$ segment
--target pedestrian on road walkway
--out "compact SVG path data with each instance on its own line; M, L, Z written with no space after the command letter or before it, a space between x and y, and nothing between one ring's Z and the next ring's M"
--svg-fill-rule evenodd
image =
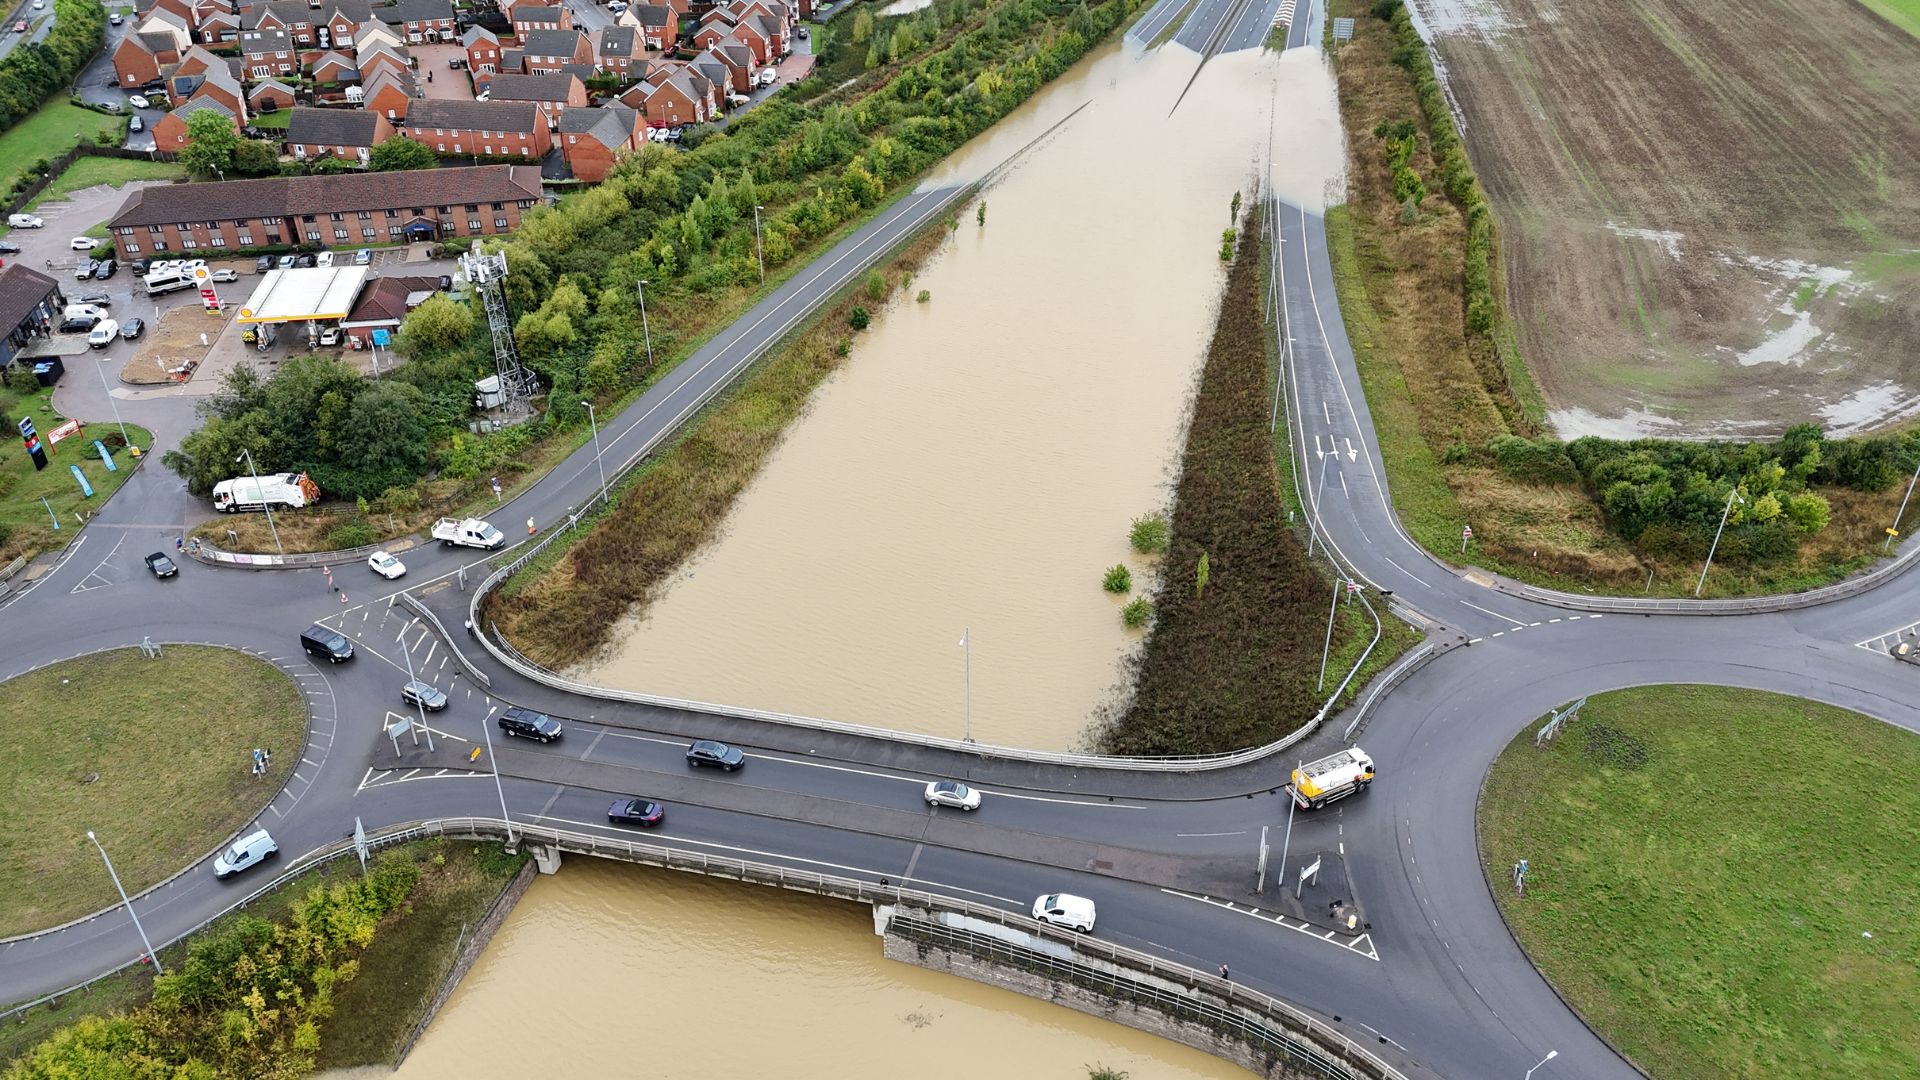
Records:
M1230 972L1229 967L1226 963L1220 964L1219 974L1222 979L1230 981Z

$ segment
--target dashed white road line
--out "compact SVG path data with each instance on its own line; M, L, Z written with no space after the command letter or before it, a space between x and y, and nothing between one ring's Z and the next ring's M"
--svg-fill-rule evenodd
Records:
M1343 941L1339 931L1326 929L1282 914L1202 895L1162 888L1164 894L1198 902L1260 920L1326 942L1351 953L1379 962L1380 957L1369 932Z

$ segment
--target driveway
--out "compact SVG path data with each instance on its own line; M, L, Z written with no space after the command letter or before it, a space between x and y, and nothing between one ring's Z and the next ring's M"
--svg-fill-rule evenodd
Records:
M417 83L426 98L445 100L471 100L473 96L471 81L466 71L449 68L449 59L466 60L466 51L459 44L424 44L411 47L411 54L417 59L420 76Z
M62 199L45 202L32 212L46 223L42 229L10 229L6 237L7 241L21 246L22 252L16 256L9 256L22 264L47 273L53 273L64 282L72 281L68 273L78 263L93 256L89 253L70 250L69 241L107 220L117 213L133 190L157 182L147 181L116 187L104 184L74 192Z

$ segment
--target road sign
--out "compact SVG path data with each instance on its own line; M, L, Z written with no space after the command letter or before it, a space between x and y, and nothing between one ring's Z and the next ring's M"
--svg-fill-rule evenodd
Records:
M391 334L389 330L382 328L376 328L371 331L370 337L374 345L383 348L388 347L391 341Z
M1300 870L1296 883L1296 900L1300 897L1305 883L1310 877L1317 886L1317 875L1322 865L1322 858L1317 857L1312 863Z
M363 874L365 873L368 854L370 847L361 819L356 815L353 837L354 847L360 863Z
M1463 539L1470 539L1474 535L1470 525L1463 527Z

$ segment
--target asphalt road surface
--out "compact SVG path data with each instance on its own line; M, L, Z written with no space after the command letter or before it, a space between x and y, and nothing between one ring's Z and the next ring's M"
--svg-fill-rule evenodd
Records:
M1313 1010L1415 1076L1519 1076L1552 1049L1559 1055L1543 1076L1629 1080L1638 1075L1558 1000L1506 932L1477 863L1473 802L1490 760L1516 732L1550 709L1588 693L1653 682L1707 682L1802 694L1920 731L1910 669L1885 657L1887 637L1915 621L1920 576L1898 577L1863 595L1798 611L1738 617L1605 613L1538 605L1499 591L1492 576L1440 563L1409 542L1391 511L1374 431L1336 305L1319 217L1285 205L1275 214L1283 402L1315 526L1356 580L1392 593L1444 638L1464 640L1380 700L1363 734L1381 774L1369 793L1293 819L1285 874L1316 852L1337 860L1346 894L1366 911L1367 933L1355 940L1274 920L1280 893L1252 894L1259 833L1289 822L1282 784L1291 761L1339 746L1341 717L1282 759L1184 774L1057 766L946 746L574 695L514 674L467 640L441 641L388 599L405 585L458 634L469 600L456 581L486 574L480 554L429 546L405 552L409 575L391 584L352 564L335 568L336 593L319 571L243 571L187 563L175 580L148 577L140 556L169 547L194 506L173 476L147 463L47 573L8 600L0 626L0 678L79 653L155 640L212 642L255 650L286 669L306 691L312 718L297 769L260 817L289 857L342 837L359 817L368 827L438 816L499 816L502 796L513 820L613 836L604 808L618 794L663 799L669 814L648 839L680 848L918 887L1022 912L1037 893L1066 889L1098 900L1101 936L1209 970L1231 960L1235 979ZM946 190L913 193L812 263L601 429L609 473L646 454L783 332L948 202ZM130 961L140 943L117 907L72 927L0 944L0 1001L33 998ZM204 860L135 900L151 936L170 940L266 879L259 872L219 883ZM600 485L591 443L491 518L513 536L530 516L543 531L593 499ZM436 750L393 746L380 734L410 661L420 677L450 690L450 709L431 718ZM564 718L566 736L550 745L495 740L501 789L464 762L506 703L526 704ZM314 665L299 652L295 635L320 619L352 635L359 655L346 665ZM740 773L690 772L681 750L694 737L725 737L750 755ZM926 808L919 787L936 777L962 778L988 793L976 814ZM457 646L490 674L490 689L472 686L449 656Z

